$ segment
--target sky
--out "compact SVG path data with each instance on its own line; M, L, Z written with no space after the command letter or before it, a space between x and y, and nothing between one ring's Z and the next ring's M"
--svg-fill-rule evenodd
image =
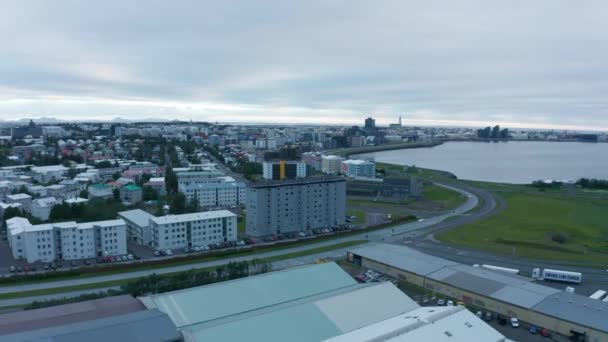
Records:
M379 124L395 123L400 114L407 125L509 126L514 127L608 130L608 26L606 1L466 1L405 1L314 1L196 1L62 1L0 1L0 120L51 117L67 120L109 120L113 118L278 123L361 124L363 119L373 115Z

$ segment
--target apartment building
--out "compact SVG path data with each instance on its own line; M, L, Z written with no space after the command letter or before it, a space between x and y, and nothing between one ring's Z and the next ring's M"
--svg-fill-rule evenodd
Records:
M200 208L211 208L231 206L236 206L244 203L246 195L246 187L244 183L238 182L233 177L219 177L217 178L209 178L204 182L192 183L188 185L183 185L179 186L179 191L185 195L188 201L197 200Z
M263 162L263 178L269 180L277 180L288 179L303 178L307 176L306 167L306 163L299 161L289 161L281 160L279 161L267 161Z
M342 162L341 167L342 172L345 176L355 178L375 178L376 171L376 167L375 162L366 160L349 159Z
M194 168L188 168L183 171L174 169L176 176L178 180L178 187L185 186L193 184L201 184L211 182L213 182L213 180L223 176L223 173L218 170L215 167L209 166L208 167Z
M52 207L59 202L55 197L46 197L42 198L39 198L32 200L31 211L32 216L44 221L48 220Z
M322 154L319 152L305 152L303 153L302 154L302 161L312 168L312 170L317 171L322 171Z
M157 217L150 217L150 226L152 234L152 247L158 250L182 248L213 244L237 240L237 221L235 213L225 210L203 212Z
M343 177L320 177L294 180L258 182L249 186L247 190L247 215L246 230L248 235L255 236L261 236L291 232L296 232L319 228L329 227L345 223L346 203L346 182Z
M337 156L333 155L329 155L325 156L326 155L322 156L322 172L326 174L333 175L335 175L341 172L341 164L344 159L344 158Z
M58 259L71 260L108 256L123 255L127 253L125 222L121 219L80 223L68 222L33 225L26 218L16 217L6 221L8 242L14 257L26 259L30 263L38 261L50 262Z
M41 183L57 182L61 180L66 174L68 169L62 165L51 165L49 166L45 166L31 167L31 172L33 179Z

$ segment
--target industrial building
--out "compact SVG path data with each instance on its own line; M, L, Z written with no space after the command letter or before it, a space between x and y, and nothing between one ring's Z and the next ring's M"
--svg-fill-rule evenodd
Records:
M257 237L269 235L303 231L320 228L330 227L344 224L346 211L346 180L341 177L317 177L312 178L278 181L264 181L252 184L247 189L247 204L246 230L248 235Z
M152 342L175 342L182 341L182 336L167 315L157 310L148 310L136 299L127 295L111 297L32 310L20 311L0 315L0 342L14 342L18 341L37 342L72 342L79 341L96 342L119 341Z
M483 336L485 341L505 341L504 337L464 308L421 308L411 299L389 282L365 284L359 284L334 262L288 269L240 279L140 298L146 307L166 313L181 332L186 342L220 341L284 341L297 342L320 341L335 338L339 341L383 341L389 339L378 339L389 335L399 341L401 336L426 336L432 341L441 341L432 337L439 337L447 331L454 334L450 341L471 341L472 337ZM434 324L447 330L430 331ZM416 330L422 330L418 335L414 335Z
M235 214L226 210L222 210L156 217L140 209L119 212L118 216L126 222L128 239L139 244L151 247L158 250L185 248L233 241L237 240L237 222Z
M263 178L267 180L279 180L288 179L303 178L307 176L306 163L299 161L289 161L282 160L278 161L267 161L263 162Z
M463 301L467 305L491 311L507 317L515 317L524 322L545 328L576 340L593 341L608 341L608 321L606 317L608 310L608 303L534 283L528 278L470 266L425 254L404 246L385 244L376 244L348 252L348 258L351 262L386 274L436 293Z

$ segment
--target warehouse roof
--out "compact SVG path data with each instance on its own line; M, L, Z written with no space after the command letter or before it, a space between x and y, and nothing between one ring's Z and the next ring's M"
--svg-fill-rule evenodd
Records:
M534 310L560 319L578 324L601 331L608 332L608 302L605 302L576 294L564 292L559 292L547 297L533 308Z
M455 306L451 307L423 307L353 331L342 335L327 339L326 342L353 342L376 341L396 342L415 341L440 341L460 342L477 341L500 342L505 341L504 336L482 321L462 306Z
M353 253L378 262L415 273L421 275L426 275L446 267L458 265L459 263L425 254L403 246L384 244L373 244L351 251Z
M182 331L187 339L193 341L240 341L244 340L285 341L316 341L348 332L418 308L417 304L389 282L370 284L357 284L274 305L195 325L185 327ZM365 302L365 310L360 306ZM324 281L320 278L312 281Z
M132 312L144 310L145 306L139 301L128 295L117 296L61 305L38 309L12 312L0 315L0 335L18 332L28 330L33 330L68 324L88 320L98 319L115 315L120 315Z
M168 314L178 327L205 322L298 299L356 284L352 278L334 263L305 266L214 284L140 298L147 308L156 308Z
M123 341L144 342L168 342L181 340L181 335L168 317L158 310L144 310L122 315L47 328L8 335L0 336L0 342L22 342L78 342L82 341L91 342Z

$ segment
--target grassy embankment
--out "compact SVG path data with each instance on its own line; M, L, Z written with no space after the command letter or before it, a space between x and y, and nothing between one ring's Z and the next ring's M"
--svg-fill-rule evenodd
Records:
M36 296L46 295L69 292L87 290L93 290L102 288L119 286L138 279L140 277L134 277L125 279L87 284L52 288L37 290L17 292L0 294L0 300ZM260 259L261 261L272 262L289 259L321 253L343 248L359 245L367 242L367 240L353 240L321 247L275 256ZM212 270L217 267L208 267L206 268L201 268L201 270ZM180 273L181 271L166 274L168 275Z
M529 186L479 182L467 182L473 185L496 193L506 200L507 207L503 212L478 222L436 235L439 240L472 248L504 254L540 259L569 261L586 263L590 266L605 267L608 260L608 202L603 192L593 192L572 188L560 188L541 191Z

